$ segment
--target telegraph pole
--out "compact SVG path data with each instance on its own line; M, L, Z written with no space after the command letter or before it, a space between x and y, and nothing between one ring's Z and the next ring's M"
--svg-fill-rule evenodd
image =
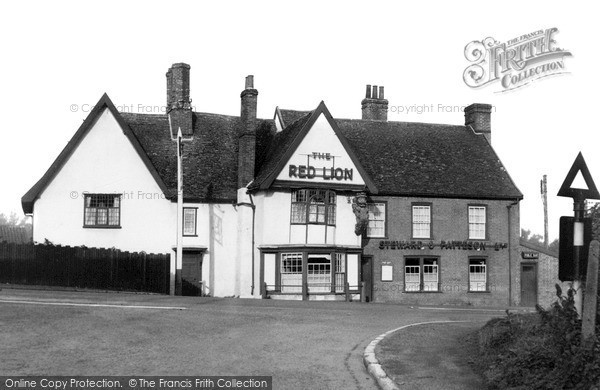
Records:
M547 249L549 244L548 231L548 210L547 187L547 175L544 174L541 183L541 192L543 204L544 212L544 245Z

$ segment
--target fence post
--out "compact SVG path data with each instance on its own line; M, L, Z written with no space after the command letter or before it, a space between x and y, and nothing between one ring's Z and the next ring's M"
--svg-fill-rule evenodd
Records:
M597 307L598 277L598 267L600 247L600 244L596 239L590 243L588 259L583 311L582 322L582 338L585 339L595 334L596 317Z
M360 283L360 302L366 302L365 291L365 284L362 280Z
M348 282L346 282L345 285L345 298L346 302L349 302L350 300L350 290L349 292L350 286Z
M267 297L267 283L265 282L263 282L262 289L262 299L266 299Z

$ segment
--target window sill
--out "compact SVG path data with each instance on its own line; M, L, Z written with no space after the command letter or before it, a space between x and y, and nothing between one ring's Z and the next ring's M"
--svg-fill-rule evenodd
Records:
M196 234L190 235L192 234L184 234L181 236L186 237L198 237L198 235Z
M98 226L84 225L83 228L88 229L120 229L123 227L119 226Z
M488 290L484 291L467 291L467 293L472 294L489 294L492 292Z

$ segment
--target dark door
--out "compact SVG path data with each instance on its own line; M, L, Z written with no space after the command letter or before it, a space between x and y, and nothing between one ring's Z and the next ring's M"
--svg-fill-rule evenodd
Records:
M522 264L521 273L521 306L535 306L537 303L537 268L536 264Z
M182 258L182 295L187 296L202 296L202 253L192 252L184 252Z
M361 281L363 285L364 290L364 299L363 297L364 302L372 302L372 265L373 261L371 256L362 256L361 263Z

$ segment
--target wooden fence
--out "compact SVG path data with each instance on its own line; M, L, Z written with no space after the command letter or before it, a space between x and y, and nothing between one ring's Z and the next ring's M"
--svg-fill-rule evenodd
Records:
M134 252L126 252L114 249L107 249L46 245L0 243L0 283L54 286L114 290L153 292L168 294L170 277L170 256L163 254L150 254Z

